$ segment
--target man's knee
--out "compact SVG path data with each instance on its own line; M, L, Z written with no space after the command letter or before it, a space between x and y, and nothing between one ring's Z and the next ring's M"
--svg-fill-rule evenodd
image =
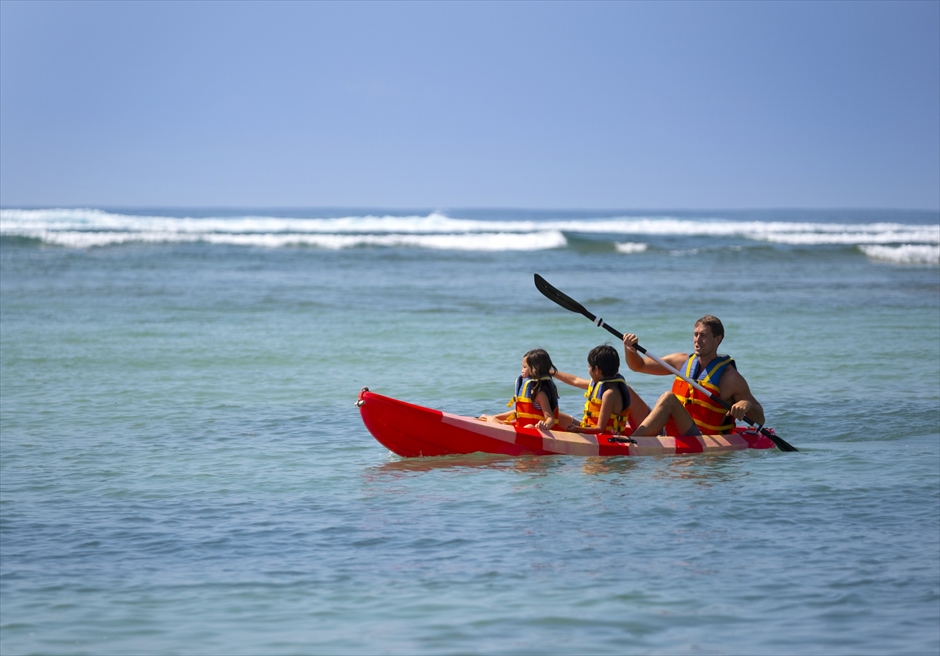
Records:
M671 391L667 391L662 394L659 398L657 402L658 406L667 406L673 405L679 401Z

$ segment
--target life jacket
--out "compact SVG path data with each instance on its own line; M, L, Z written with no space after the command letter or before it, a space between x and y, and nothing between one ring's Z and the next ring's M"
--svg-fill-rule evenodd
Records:
M598 381L592 381L585 393L586 400L584 408L584 415L580 425L583 427L596 428L598 423L603 394L612 387L618 388L622 396L624 406L621 412L617 414L611 414L608 419L607 424L602 430L618 433L623 431L629 424L628 416L630 403L630 395L625 379L618 373L613 377Z
M703 434L721 434L730 432L735 426L734 420L728 413L727 408L707 395L698 390L677 375L673 383L672 391L681 402ZM685 376L720 397L720 378L729 366L737 368L732 357L725 355L717 355L706 368L702 368L698 357L691 354L686 363L684 369Z
M506 419L507 423L524 426L544 420L542 409L535 400L533 389L538 380L519 376L516 381L514 396L506 406L515 408ZM550 389L543 389L548 397L551 405L551 411L554 419L553 426L558 423L559 414L557 390L551 376L542 376L539 381L548 381Z

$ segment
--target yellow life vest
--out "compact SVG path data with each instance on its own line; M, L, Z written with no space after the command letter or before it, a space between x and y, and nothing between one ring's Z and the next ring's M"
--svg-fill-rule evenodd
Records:
M596 428L598 423L603 393L612 386L618 386L622 384L621 393L626 395L623 399L624 407L620 413L610 415L606 426L601 429L607 432L621 433L629 424L628 418L630 401L628 388L625 379L619 374L614 377L598 381L592 381L585 393L586 400L584 408L584 416L581 422L581 427Z
M507 423L524 426L544 420L543 412L535 401L532 391L537 379L524 378L520 376L517 380L515 394L507 405L509 407L514 407L514 411L506 418ZM552 427L558 423L559 410L557 405L552 409L553 421ZM552 376L544 376L537 380L548 381L553 385Z
M734 426L734 420L728 416L728 410L720 403L690 385L679 376L674 381L672 391L683 404L695 423L704 434L720 434L729 432ZM687 360L684 373L687 378L694 380L700 385L720 397L720 377L729 366L734 367L734 360L730 356L719 355L706 367L702 368L697 356L693 355Z

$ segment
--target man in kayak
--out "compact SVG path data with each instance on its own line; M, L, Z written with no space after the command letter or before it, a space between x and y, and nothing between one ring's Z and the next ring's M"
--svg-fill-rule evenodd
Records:
M693 354L675 353L660 358L665 362L719 397L732 407L726 408L679 377L675 378L671 391L663 394L645 419L633 432L634 436L657 435L665 428L665 434L686 436L727 433L733 430L735 420L740 420L746 415L760 426L764 424L764 412L762 406L753 396L745 379L737 370L733 359L726 355L718 355L718 348L724 337L723 325L717 317L706 315L695 323L693 334ZM649 357L640 355L634 347L639 342L635 334L625 334L623 339L626 363L632 371L656 375L671 375L670 371Z

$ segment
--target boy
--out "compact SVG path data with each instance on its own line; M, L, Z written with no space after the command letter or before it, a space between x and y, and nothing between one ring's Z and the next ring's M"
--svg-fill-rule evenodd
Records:
M586 400L583 417L579 425L573 422L573 418L566 415L559 421L560 425L568 424L567 431L582 433L623 433L640 424L649 412L649 407L628 385L619 372L620 359L616 349L607 344L596 347L590 351L587 359L591 381L563 372L559 371L554 375L556 379L572 386L586 390L585 394Z

